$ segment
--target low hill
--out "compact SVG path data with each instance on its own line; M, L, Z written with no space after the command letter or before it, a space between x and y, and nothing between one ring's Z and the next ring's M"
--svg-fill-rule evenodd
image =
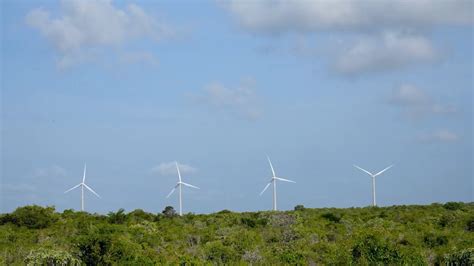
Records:
M122 210L103 215L67 210L58 214L52 207L28 206L19 208L12 213L0 215L0 265L65 265L126 264L131 265L172 264L291 264L315 265L322 264L381 264L432 265L437 264L474 265L474 203L461 203L452 202L444 204L433 204L426 206L404 206L353 208L341 209L334 208L312 209L296 206L294 211L234 213L226 210L209 215L187 214L181 217L177 216L172 207L167 207L160 215L137 210L127 213Z

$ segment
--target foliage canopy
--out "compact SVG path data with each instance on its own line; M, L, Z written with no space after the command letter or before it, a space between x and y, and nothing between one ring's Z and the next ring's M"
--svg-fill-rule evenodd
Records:
M297 206L294 211L278 212L273 211L237 213L226 210L209 215L188 214L179 217L170 205L162 213L154 214L139 209L126 213L123 209L103 215L67 210L58 214L53 207L27 206L19 208L11 213L0 215L0 249L4 256L0 257L0 265L99 265L202 264L333 264L343 265L352 264L424 265L429 264L474 265L474 204L458 202L425 206L402 206L337 209L333 208L314 209Z

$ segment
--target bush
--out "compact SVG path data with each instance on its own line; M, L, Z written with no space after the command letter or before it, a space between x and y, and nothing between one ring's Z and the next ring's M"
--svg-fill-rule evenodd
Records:
M87 265L100 265L107 264L107 260L106 255L111 246L111 239L109 235L93 234L95 233L82 237L78 240L77 247L79 250L79 256L82 261Z
M327 212L327 213L322 214L322 217L328 220L329 221L336 223L339 223L341 219L341 216L339 214L335 214L331 212Z
M389 246L388 244L384 243L373 235L369 235L364 238L352 247L352 257L354 262L358 263L365 264L364 261L370 264L383 262L381 263L386 264L399 264L404 261L401 255L398 250Z
M77 240L76 245L78 252L78 256L85 265L153 265L152 256L154 254L148 254L151 256L145 256L143 252L145 248L144 243L139 243L132 240L127 234L123 234L121 230L116 230L121 227L108 225L106 224L94 229L95 230L89 234L80 236Z
M463 266L474 265L474 248L469 248L471 249L467 249L445 255L444 257L446 266L447 265L456 265Z
M379 215L377 216L380 218L384 219L388 217L387 213L385 211L381 211Z
M305 207L302 205L296 205L294 208L295 211L301 211L305 210Z
M268 216L268 220L267 218L263 218L266 225L268 223L273 226L282 227L288 227L296 223L296 217L287 213L273 213Z
M41 248L31 251L25 260L25 264L29 266L32 265L59 265L63 266L68 265L81 265L81 261L74 257L66 251L58 250L53 250Z
M164 210L163 209L162 213L164 216L169 218L177 216L176 212L172 206L166 206Z
M456 218L452 213L448 213L443 215L442 215L439 220L438 223L443 228L451 225L455 222Z
M254 228L256 225L256 223L254 219L244 217L242 218L241 219L241 223L251 228Z
M432 248L439 246L445 245L448 243L448 239L446 236L440 235L442 236L437 236L431 233L424 236L423 241L427 247Z
M467 222L466 225L466 230L470 232L474 232L474 217L470 217Z
M290 250L286 250L286 251L281 252L279 256L280 261L284 263L284 264L293 265L305 265L306 263L304 255L299 252Z
M245 251L243 255L242 256L242 260L249 263L257 263L261 261L262 260L262 256L260 254L258 250L253 250L255 251Z
M236 253L231 247L225 246L220 242L218 241L214 241L216 242L210 242L206 243L205 249L206 259L219 264L220 263L228 263L237 259L237 255Z
M182 217L176 217L176 212L169 206L164 213L152 214L139 209L126 214L122 209L105 215L67 210L59 214L50 209L32 206L17 209L14 213L0 215L0 265L23 265L27 264L46 265L74 265L76 260L82 265L237 265L245 264L264 265L457 265L474 265L471 261L474 236L474 203L465 203L460 210L446 210L443 205L423 206L396 206L380 208L316 209L307 209L303 211L260 212L230 213L226 211L212 214L187 214ZM48 215L58 220L51 224L38 222ZM37 213L47 212L42 216Z
M128 219L130 219L134 221L147 221L151 222L155 221L155 215L151 213L146 212L141 209L137 209L127 214Z
M123 224L126 222L127 218L127 216L123 208L120 208L116 213L112 212L109 212L108 215L108 219L109 223L116 224Z
M154 265L153 261L149 256L144 256L142 252L143 248L141 244L132 241L128 238L122 235L111 239L111 243L110 247L107 251L106 256L107 259L105 261L113 265Z
M448 210L458 210L462 208L464 204L461 202L448 202L444 204L443 207Z
M30 229L39 229L48 227L57 220L54 207L48 207L44 208L36 205L27 206L18 208L11 214L8 214L2 217L0 223L4 224L9 222L18 226L24 226Z
M268 220L264 218L253 218L243 217L241 218L241 222L244 226L245 225L250 228L254 228L258 226L265 226L268 222Z

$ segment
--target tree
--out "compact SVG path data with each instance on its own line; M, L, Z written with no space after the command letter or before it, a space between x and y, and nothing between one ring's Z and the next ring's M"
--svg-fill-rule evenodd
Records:
M172 217L176 216L176 212L172 206L166 206L164 210L162 212L165 216L166 217Z
M323 218L327 219L327 220L335 223L339 223L341 219L341 215L339 214L335 214L331 212L327 212L322 215Z
M14 224L18 226L24 226L30 229L39 229L48 227L57 220L57 216L55 213L55 207L48 207L44 208L40 206L34 205L27 206L18 208L11 214L6 215L1 218L0 224L4 224L9 222Z
M304 205L296 205L294 208L295 211L301 211L305 209Z
M145 211L141 209L137 209L127 214L128 218L132 220L133 221L144 221L142 220L150 221L150 222L155 220L155 215L151 213L145 212Z
M93 233L82 237L78 239L77 247L79 250L79 256L83 262L87 265L100 265L107 264L107 258L106 254L107 254L111 246L111 237L108 235Z
M116 213L112 212L109 212L108 216L108 220L110 223L117 224L123 224L126 222L127 218L127 216L123 208L120 208Z
M448 210L458 210L462 208L464 204L461 202L448 202L444 204L443 207Z

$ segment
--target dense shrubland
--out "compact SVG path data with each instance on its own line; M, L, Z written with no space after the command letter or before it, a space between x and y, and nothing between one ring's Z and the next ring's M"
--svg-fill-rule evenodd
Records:
M438 264L461 265L474 265L474 203L453 203L425 206L404 206L337 209L308 209L301 205L296 206L294 211L278 212L235 213L227 210L207 215L187 214L179 218L172 207L167 207L162 213L154 214L139 210L126 213L123 209L103 215L67 210L58 214L52 207L28 206L19 208L12 213L0 215L0 265L89 265L126 264L140 265L163 264L226 264L238 262L245 264L327 264L345 265L350 264L434 265Z

